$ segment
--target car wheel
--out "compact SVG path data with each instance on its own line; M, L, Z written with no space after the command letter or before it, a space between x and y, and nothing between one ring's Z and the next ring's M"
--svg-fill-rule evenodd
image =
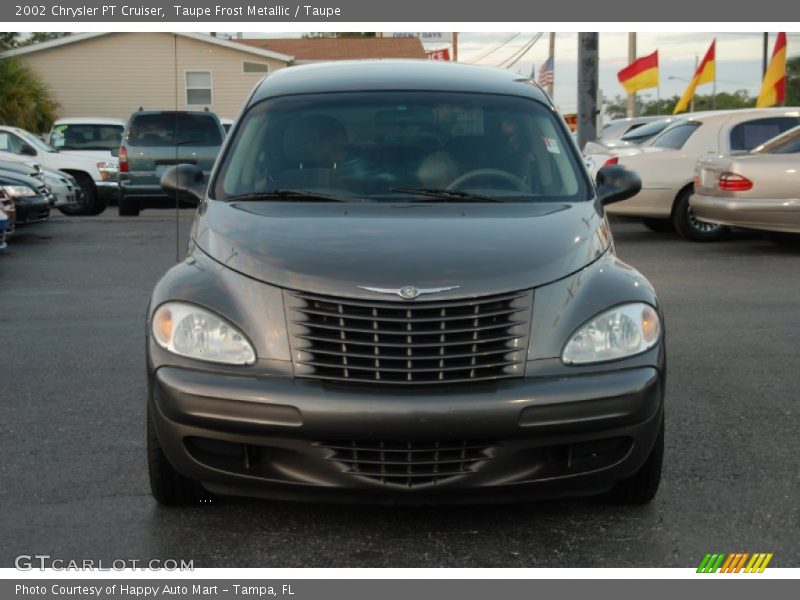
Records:
M149 478L152 495L161 505L174 506L196 504L202 501L211 499L212 495L196 482L189 479L177 472L167 458L161 448L152 419L149 405L148 404L147 417L147 445Z
M663 415L660 427L654 446L644 465L632 476L616 483L608 492L601 497L605 501L616 504L643 504L652 500L655 496L659 487L661 476L664 451L664 420Z
M139 216L140 212L140 207L138 199L128 198L121 194L119 198L118 212L119 216Z
M695 216L688 201L693 192L693 186L688 186L679 193L673 209L672 222L675 228L681 236L688 240L698 242L709 242L721 240L730 233L730 228L726 226L702 221Z
M780 232L770 232L766 234L770 241L779 246L794 248L800 248L800 234L796 234Z
M93 180L88 175L77 173L73 175L82 192L82 201L78 204L59 207L59 210L64 214L69 216L90 215L97 215L105 209L105 202L99 202ZM101 208L97 211L98 206Z
M660 233L670 233L675 231L675 226L669 219L649 218L643 218L642 222L646 227L652 231Z

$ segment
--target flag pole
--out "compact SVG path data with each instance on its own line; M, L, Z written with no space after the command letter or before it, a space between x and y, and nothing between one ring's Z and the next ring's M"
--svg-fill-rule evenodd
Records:
M549 59L553 62L551 62L553 73L554 71L554 61L555 39L555 32L549 32ZM554 73L553 77L547 87L547 92L548 96L552 99L553 98L554 78Z
M690 112L694 112L695 99L696 93L696 88L692 94L692 98L690 102ZM698 68L698 57L696 54L695 57L694 73L696 73Z
M632 64L636 59L636 32L628 32L628 65ZM628 117L636 117L636 99L635 92L628 94L627 103L627 109L626 113Z
M712 83L712 110L716 110L716 55L715 38L714 41L715 54L714 59L714 77Z

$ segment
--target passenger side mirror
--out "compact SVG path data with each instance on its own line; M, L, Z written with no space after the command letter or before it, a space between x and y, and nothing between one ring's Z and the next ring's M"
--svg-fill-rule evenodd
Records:
M610 204L628 199L636 195L641 189L642 185L641 180L635 172L631 171L620 165L610 165L599 170L596 177L598 199L604 206Z
M36 149L32 146L26 143L25 143L20 147L20 153L23 155L36 157L37 153Z
M199 204L203 199L205 192L205 186L203 171L195 165L187 164L179 164L171 167L163 173L160 182L162 190L169 196L180 200Z

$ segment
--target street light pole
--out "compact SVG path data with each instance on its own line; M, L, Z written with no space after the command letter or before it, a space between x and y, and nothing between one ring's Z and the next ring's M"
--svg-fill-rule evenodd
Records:
M628 32L628 65L632 64L636 59L636 32ZM628 117L636 117L636 97L635 93L629 93L627 99L627 109L626 113Z
M598 94L598 40L599 34L595 32L579 32L578 44L578 117L577 130L579 147L583 148L587 142L595 140L597 136L596 125L598 106L597 98Z

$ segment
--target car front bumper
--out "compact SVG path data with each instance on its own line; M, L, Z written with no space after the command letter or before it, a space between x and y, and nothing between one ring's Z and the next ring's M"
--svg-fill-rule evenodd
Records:
M690 204L696 216L704 221L743 228L791 233L800 233L800 199L766 199L715 197L698 194L694 194L690 199Z
M215 493L290 499L400 503L456 503L583 495L604 492L614 483L635 473L646 461L663 422L663 373L654 367L639 367L603 373L513 380L446 391L422 392L338 388L300 379L241 377L162 366L150 376L150 411L163 452L177 470Z
M14 199L14 203L16 212L15 221L15 225L22 225L35 222L44 221L50 218L50 212L51 208L49 200L42 196L29 196Z

